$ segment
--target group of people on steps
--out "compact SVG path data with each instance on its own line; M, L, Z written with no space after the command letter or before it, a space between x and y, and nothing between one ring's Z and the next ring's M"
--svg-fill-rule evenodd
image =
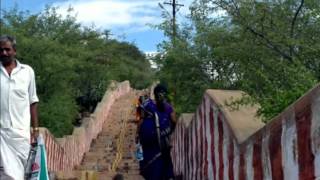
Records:
M138 122L137 135L136 142L142 146L143 158L141 158L139 162L140 168L140 174L147 180L170 180L175 178L173 171L173 166L170 152L171 148L170 140L170 136L174 129L176 124L176 115L174 110L172 106L168 101L167 97L168 93L166 86L159 84L153 89L154 100L148 97L147 93L139 97L139 102L137 108L137 114Z

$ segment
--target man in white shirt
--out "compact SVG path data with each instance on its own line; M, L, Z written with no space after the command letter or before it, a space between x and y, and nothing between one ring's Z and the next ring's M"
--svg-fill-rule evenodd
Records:
M30 149L30 144L31 140L30 133L30 121L31 119L32 131L31 137L36 138L39 132L38 126L37 107L38 98L36 92L35 76L33 69L29 66L21 63L15 58L16 54L16 42L14 38L7 35L0 36L0 180L24 180L24 172Z

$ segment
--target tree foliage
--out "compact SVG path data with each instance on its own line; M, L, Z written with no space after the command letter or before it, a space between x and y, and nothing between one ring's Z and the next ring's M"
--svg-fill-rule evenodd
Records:
M242 90L251 95L251 102L260 103L261 107L259 113L265 120L269 120L302 95L320 80L319 64L320 40L318 35L320 30L319 21L320 5L317 0L301 0L297 1L289 0L244 0L240 1L228 0L195 0L190 9L190 23L186 25L181 25L175 42L168 42L160 46L164 53L161 59L165 65L159 72L169 84L178 83L188 85L178 87L182 93L174 95L177 103L182 107L186 104L192 104L191 107L181 108L182 112L194 111L195 107L193 104L199 104L201 96L197 92L207 88L234 89ZM166 31L170 31L171 27L164 24L158 27ZM191 77L195 77L194 83L189 83ZM191 71L195 67L199 68L197 72ZM181 77L179 72L187 72ZM186 44L182 47L176 44Z
M47 7L44 11L38 14L31 14L27 12L20 12L14 9L4 13L1 25L1 34L9 34L17 37L17 58L22 62L30 65L34 68L36 75L37 89L40 100L39 110L40 120L40 125L49 128L50 131L57 136L61 136L72 132L74 123L79 111L93 111L96 104L100 101L106 90L110 80L115 80L120 81L129 80L134 88L146 88L152 81L152 75L149 63L145 58L143 53L133 44L112 39L108 36L108 31L100 32L93 27L85 27L76 22L76 18L70 15L65 18L58 14L56 8L51 7Z

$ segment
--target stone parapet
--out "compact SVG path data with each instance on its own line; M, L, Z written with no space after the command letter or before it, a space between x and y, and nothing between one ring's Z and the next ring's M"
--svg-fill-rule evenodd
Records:
M240 109L233 111L224 103L232 98L238 98L243 92L239 91L211 90L207 90L197 110L193 116L179 118L175 131L172 138L173 144L172 154L175 173L186 180L193 179L234 179L238 180L249 179L270 179L279 180L283 179L298 180L311 180L320 179L320 84L318 84L280 114L271 120L271 122L265 125L254 114L258 107L240 107ZM191 122L186 123L186 119Z
M75 127L73 131L72 135L67 135L62 138L56 138L45 128L40 128L40 133L44 136L47 154L48 167L49 171L71 171L75 166L80 164L84 153L88 151L90 147L92 140L96 138L101 131L104 123L107 119L112 105L118 98L125 94L129 93L131 90L131 88L128 80L120 83L112 82L101 101L98 104L94 112L88 117L84 118L80 127Z

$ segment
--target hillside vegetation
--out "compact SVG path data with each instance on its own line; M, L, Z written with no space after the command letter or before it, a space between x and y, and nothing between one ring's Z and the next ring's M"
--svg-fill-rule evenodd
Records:
M41 13L37 14L31 14L27 12L19 12L14 9L4 13L1 28L1 34L7 34L15 36L17 40L17 58L23 63L31 65L34 69L36 74L37 90L40 100L39 107L40 125L48 128L52 133L58 137L72 132L79 111L93 111L96 104L100 101L106 90L111 80L122 81L129 80L133 88L140 89L148 87L152 80L152 75L149 62L141 51L132 43L118 41L109 37L109 31L100 32L93 27L84 27L77 23L75 17L69 16L64 18L57 14L55 8L47 7L47 9Z
M240 101L234 103L234 105L256 103L260 103L261 107L259 113L265 121L269 120L297 99L320 80L320 5L319 0L242 0L238 1L230 0L195 0L190 9L190 15L187 22L176 25L177 29L174 35L171 18L165 10L163 16L165 21L157 27L165 32L172 41L162 43L159 50L163 53L157 57L161 68L158 74L162 81L167 83L172 93L171 98L178 112L194 112L201 99L204 90L210 88L243 90L252 97L245 97Z

